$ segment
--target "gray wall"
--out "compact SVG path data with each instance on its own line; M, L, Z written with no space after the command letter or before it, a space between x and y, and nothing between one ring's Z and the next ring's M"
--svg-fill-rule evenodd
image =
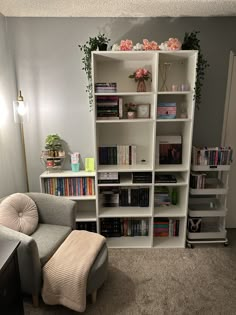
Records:
M22 156L19 125L15 124L13 118L12 102L15 97L15 83L13 70L7 42L6 29L6 20L4 16L0 14L0 198L15 192L23 192L26 190L25 175L25 170L22 161Z
M81 61L82 55L78 48L78 44L83 44L91 36L97 35L99 31L104 32L110 37L113 43L119 43L121 39L132 39L134 43L139 42L144 38L160 43L170 37L177 37L182 41L185 33L195 30L199 30L202 50L210 65L206 76L202 93L202 103L198 112L196 110L194 132L194 144L199 145L203 144L215 146L220 144L229 56L230 50L236 48L236 42L235 38L236 18L226 17L222 18L71 18L8 18L8 37L15 62L18 87L22 89L24 95L30 105L30 122L25 126L26 134L26 141L30 188L33 192L39 190L39 175L44 169L40 162L39 155L44 146L44 141L47 134L56 132L68 143L70 151L79 151L83 159L88 156L94 156L94 149L92 115L88 109L88 98L85 91L86 77L81 69L83 65Z

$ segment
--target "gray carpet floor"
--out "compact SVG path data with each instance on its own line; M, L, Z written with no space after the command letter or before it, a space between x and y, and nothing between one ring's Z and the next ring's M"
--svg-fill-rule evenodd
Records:
M171 314L178 315L194 315L192 314L207 315L215 314L224 315L236 315L236 230L230 230L228 234L230 244L227 248L222 245L208 245L196 246L192 249L109 249L109 270L108 279L98 293L96 304L92 304L88 301L86 311L82 314L89 315L116 315L120 314L125 315L167 315ZM39 309L33 308L29 300L25 298L24 306L26 315L72 315L77 313L61 306L47 306L41 300Z

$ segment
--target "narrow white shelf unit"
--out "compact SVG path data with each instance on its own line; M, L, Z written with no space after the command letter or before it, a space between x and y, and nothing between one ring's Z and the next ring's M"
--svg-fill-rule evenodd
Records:
M184 248L186 243L186 231L188 207L189 182L192 138L195 105L194 96L196 76L196 70L198 51L128 51L124 52L118 51L94 51L92 55L92 71L94 104L95 156L96 168L97 212L98 232L106 236L108 247L129 248L153 247L158 248ZM157 136L181 137L182 144L181 164L161 164L159 160L159 146L157 142ZM177 204L168 206L163 208L154 206L155 189L163 186L171 190L176 189L178 196ZM146 81L147 92L137 92L137 83L128 77L139 68L146 68L151 74L153 80ZM127 119L125 104L129 103L149 105L149 117L131 119ZM171 103L176 105L176 119L163 119L157 118L157 108L159 103ZM142 195L142 189L148 189L149 196L144 197L148 203L148 207L131 206L130 201L135 189L141 189L140 196ZM158 237L154 225L154 220L167 220L168 232L165 236ZM98 83L116 83L116 89L111 93L98 93L94 85ZM177 183L155 183L155 175L158 173L175 175ZM135 152L129 149L129 156L124 163L120 163L122 146L135 146ZM138 173L142 178L142 173L150 173L149 181L137 182L133 181L132 177L134 173ZM119 176L119 181L115 183L97 180L105 174ZM188 91L170 91L173 82L177 85L185 84L190 87ZM141 235L139 219L148 225L148 236ZM122 189L128 190L128 201L126 206L121 206L120 202L123 194ZM119 117L109 116L109 112L114 112L114 99L119 103ZM126 220L131 221L132 236L127 236ZM163 72L166 64L171 64L164 82ZM111 202L115 203L115 207L103 203L105 198L111 198ZM186 117L182 119L181 112L182 103L186 109ZM137 159L130 166L130 156ZM113 237L111 231L116 231L118 236ZM112 108L106 108L104 118L104 105ZM119 226L118 232L115 228L112 224ZM113 105L107 105L110 101Z
M70 170L63 170L55 172L46 171L40 175L40 188L41 192L50 194L73 200L77 203L76 214L76 225L81 223L80 227L86 227L92 231L97 231L96 191L96 185L95 187L96 179L96 172L87 172L85 171L73 172Z
M228 244L227 236L227 232L225 228L225 217L227 213L227 209L226 205L228 188L228 180L230 168L230 165L195 165L195 164L191 166L192 175L195 180L195 184L190 181L190 185L204 186L200 188L191 188L190 186L189 193L188 228L187 235L187 244L190 248L199 243L221 243ZM195 147L193 150L193 154L196 149ZM215 177L211 175L215 173Z

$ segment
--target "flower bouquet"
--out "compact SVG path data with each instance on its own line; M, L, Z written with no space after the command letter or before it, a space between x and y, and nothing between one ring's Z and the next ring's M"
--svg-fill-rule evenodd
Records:
M150 71L149 71L145 68L138 68L133 74L129 75L129 78L131 78L135 80L135 82L138 82L137 91L138 92L146 92L146 86L144 81L151 79L151 75Z

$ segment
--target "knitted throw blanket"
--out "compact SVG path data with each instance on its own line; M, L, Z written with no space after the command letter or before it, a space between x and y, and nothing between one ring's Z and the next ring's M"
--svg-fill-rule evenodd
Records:
M78 312L84 312L86 308L86 296L87 280L90 269L91 268L96 257L105 241L104 237L98 234L85 231L72 231L63 243L43 268L43 280L42 297L45 303L52 305L61 304L69 308Z

